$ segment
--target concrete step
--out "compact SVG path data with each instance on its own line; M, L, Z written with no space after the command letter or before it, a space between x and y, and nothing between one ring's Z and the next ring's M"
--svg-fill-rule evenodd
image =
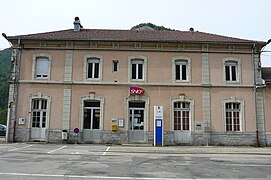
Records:
M135 147L153 147L153 144L141 143L129 143L125 144L122 144L122 146L126 146Z

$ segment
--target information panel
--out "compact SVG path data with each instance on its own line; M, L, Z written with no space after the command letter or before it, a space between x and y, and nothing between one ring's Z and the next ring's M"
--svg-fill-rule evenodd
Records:
M163 106L154 106L154 146L163 146Z

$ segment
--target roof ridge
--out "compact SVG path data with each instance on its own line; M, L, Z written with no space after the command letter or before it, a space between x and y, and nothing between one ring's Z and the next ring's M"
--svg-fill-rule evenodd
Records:
M22 35L12 36L8 36L8 39L12 40L13 39L38 40L82 40L105 41L138 41L167 42L180 42L217 43L246 43L250 44L257 43L264 45L266 43L264 42L244 39L222 35L215 34L211 33L197 31L165 30L159 31L161 30L152 30L154 31L146 30L136 30L126 29L128 30L120 29L82 29L79 31L75 31L72 29L66 29L60 30L47 32L37 33Z

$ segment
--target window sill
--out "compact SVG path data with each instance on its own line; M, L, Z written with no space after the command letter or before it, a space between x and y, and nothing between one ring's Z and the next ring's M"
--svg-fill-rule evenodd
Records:
M224 81L224 84L240 84L240 82L238 81Z
M132 82L140 82L145 83L145 80L137 80L133 79L129 81Z
M84 80L89 82L91 81L94 82L101 82L101 79L92 79L88 78L90 79L86 79Z
M38 80L46 81L47 80L48 82L49 78L35 78L32 80L36 81L34 80L40 81Z
M239 131L225 131L225 133L229 135L232 134L234 135L239 134L243 134L245 132Z
M177 80L179 81L175 81L173 82L177 84L184 83L191 83L191 82L187 80L185 81Z

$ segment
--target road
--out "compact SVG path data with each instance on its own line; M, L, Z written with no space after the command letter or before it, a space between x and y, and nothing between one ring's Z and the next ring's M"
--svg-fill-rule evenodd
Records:
M0 143L0 179L17 180L27 179L28 180L41 180L48 179L53 180L92 179L147 179L145 180L179 179L271 179L271 147L262 148L242 147L198 147L184 146L162 147L147 147L93 145L53 144L33 144L15 143L11 144L5 143Z

